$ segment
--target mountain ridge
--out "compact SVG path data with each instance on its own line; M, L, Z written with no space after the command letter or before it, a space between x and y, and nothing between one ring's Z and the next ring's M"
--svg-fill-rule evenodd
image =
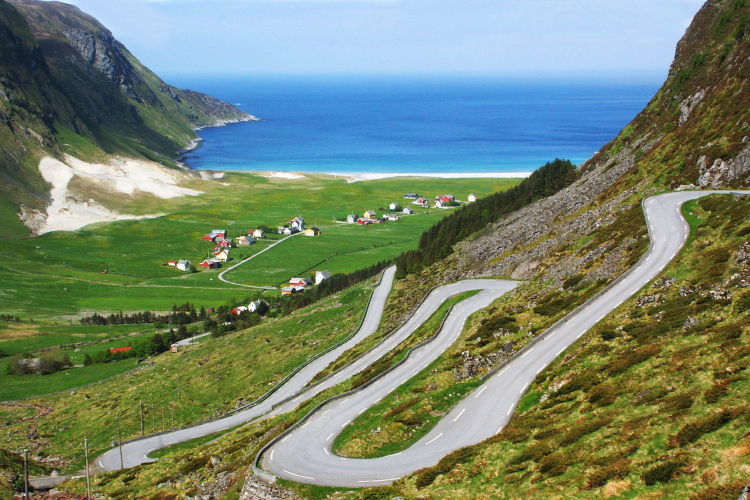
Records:
M47 184L38 172L38 163L45 155L61 159L67 154L86 161L99 161L118 155L158 162L173 167L180 152L194 144L198 137L195 130L242 121L254 121L258 119L232 105L198 92L180 89L168 84L146 67L96 19L72 5L34 0L0 0L0 30L6 43L0 49L0 175L10 181L0 188L13 203L2 206L3 217L10 217L19 205L43 211L49 200Z

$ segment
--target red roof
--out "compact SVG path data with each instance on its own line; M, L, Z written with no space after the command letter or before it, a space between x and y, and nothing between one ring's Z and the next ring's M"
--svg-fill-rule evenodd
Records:
M132 349L132 346L128 346L126 347L116 348L110 349L110 353L114 353L113 354L121 352L125 352Z

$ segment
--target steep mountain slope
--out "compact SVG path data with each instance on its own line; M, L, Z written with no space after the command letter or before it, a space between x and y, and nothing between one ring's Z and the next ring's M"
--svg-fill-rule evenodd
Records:
M86 160L100 159L106 155L119 154L168 163L196 137L195 129L255 118L227 103L201 93L179 89L167 84L142 64L96 20L73 6L58 2L45 2L34 0L0 0L0 95L0 140L3 146L0 161L0 174L8 180L0 189L8 193L12 201L36 208L45 208L47 187L36 169L40 156L51 155L61 158L64 153ZM10 207L4 205L3 217Z

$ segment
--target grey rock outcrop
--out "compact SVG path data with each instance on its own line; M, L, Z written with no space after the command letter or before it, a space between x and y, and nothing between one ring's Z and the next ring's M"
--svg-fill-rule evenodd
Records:
M746 148L739 155L732 159L727 161L721 159L717 159L709 166L709 160L705 155L698 158L699 174L696 184L701 187L709 187L713 189L718 189L740 181L746 184L750 181L750 148Z
M696 95L690 97L683 101L680 112L681 112L679 119L679 125L682 125L688 121L694 111L706 97L707 93L707 89L702 89L695 94Z
M284 489L274 485L269 484L261 480L252 473L248 475L240 496L240 500L303 500L297 494L290 490Z

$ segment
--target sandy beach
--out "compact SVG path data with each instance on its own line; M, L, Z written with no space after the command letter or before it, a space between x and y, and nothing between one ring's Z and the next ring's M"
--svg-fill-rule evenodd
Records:
M345 178L349 182L357 182L399 177L410 178L432 178L455 179L492 178L526 178L530 176L532 172L513 172L489 173L485 172L475 173L465 173L461 172L445 173L344 173L292 172L280 172L276 171L264 172L232 171L236 173L244 172L269 178L298 179L304 178L308 175L317 174L322 174L331 176L335 178Z

